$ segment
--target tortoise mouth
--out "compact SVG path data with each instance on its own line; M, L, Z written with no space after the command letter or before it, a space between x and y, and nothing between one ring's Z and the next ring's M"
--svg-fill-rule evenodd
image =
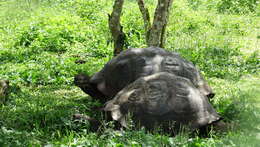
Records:
M78 81L74 80L74 84L77 86L81 87L88 84L86 83L88 82Z
M74 79L74 83L75 85L80 87L86 85L88 85L88 81L82 80L84 79L78 79L76 76Z
M89 77L83 74L79 74L75 76L74 77L74 83L76 86L80 86L87 85L89 81Z

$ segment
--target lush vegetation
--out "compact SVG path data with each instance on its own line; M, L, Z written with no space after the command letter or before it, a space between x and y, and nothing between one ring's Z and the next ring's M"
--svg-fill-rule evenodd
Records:
M100 118L100 114L90 109L101 104L87 96L78 88L73 85L73 76L81 71L90 74L98 71L112 56L112 44L107 22L107 13L111 12L113 0L0 0L0 79L9 79L11 85L9 99L6 104L0 104L0 146L81 146L159 146L256 146L260 139L260 113L260 77L259 73L260 65L259 57L260 41L260 0L175 0L168 27L166 49L180 53L185 58L190 60L199 67L217 94L211 102L217 110L231 126L229 130L224 132L211 132L209 138L191 137L184 132L173 138L166 134L156 133L148 133L143 130L135 131L131 130L117 131L113 130L110 123L104 123L104 127L98 133L88 132L88 122L74 122L70 116L77 112ZM122 21L127 37L127 47L145 47L143 22L135 0L126 0ZM157 3L152 0L146 0L151 12ZM84 60L85 64L77 64L77 60Z

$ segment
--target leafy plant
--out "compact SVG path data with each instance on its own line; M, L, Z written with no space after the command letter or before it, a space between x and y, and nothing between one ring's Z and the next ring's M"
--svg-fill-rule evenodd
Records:
M228 12L237 14L246 13L250 13L255 12L258 4L259 4L259 0L221 0L218 5L218 11L221 12Z
M50 18L46 17L41 18L41 20L35 23L30 25L25 31L22 31L21 35L18 40L15 46L21 46L30 48L33 50L38 50L38 52L44 51L59 52L61 53L67 51L70 46L74 43L79 42L84 42L86 39L84 35L86 35L84 33L80 33L79 27L82 22L81 21L81 20L76 17L72 17L68 19L66 15L64 16L59 16L54 17Z
M81 72L91 75L99 70L112 56L112 47L108 42L111 37L107 24L107 13L110 13L113 0L91 0L87 1L81 0L24 0L14 1L0 0L0 79L9 79L11 88L9 98L5 105L0 105L0 146L204 146L257 146L260 142L256 139L259 111L259 53L258 49L259 43L259 35L257 31L259 22L259 4L257 0L248 1L242 0L235 1L217 0L186 0L174 1L167 32L167 38L166 49L175 51L198 66L217 95L210 101L231 128L227 131L219 132L212 132L209 138L202 138L198 136L191 137L187 133L183 132L174 137L158 132L149 133L145 129L135 130L112 130L113 123L105 123L101 131L97 132L90 132L88 122L77 123L72 118L72 114L79 113L103 120L101 114L91 108L102 105L97 101L93 100L72 84L74 75ZM145 47L143 25L138 6L134 0L128 0L122 16L123 28L127 35L128 47ZM152 0L147 0L148 7L151 12L156 1Z
M258 68L255 68L259 66L259 61L257 57L259 56L256 52L254 53L249 57L243 57L241 51L236 48L233 49L228 47L229 46L225 46L222 48L208 47L196 49L179 49L178 52L181 52L182 55L193 62L194 63L204 72L207 77L213 77L229 79L237 80L238 79L243 75L249 73L255 73Z

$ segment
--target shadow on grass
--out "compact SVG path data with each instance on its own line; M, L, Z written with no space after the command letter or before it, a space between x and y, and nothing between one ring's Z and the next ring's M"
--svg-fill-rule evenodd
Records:
M98 112L94 112L90 109L101 104L96 101L89 100L85 97L81 96L84 95L74 87L62 86L47 86L43 87L33 87L13 88L9 98L9 102L5 105L2 105L0 111L0 126L1 124L0 133L0 145L5 142L8 143L13 143L21 141L28 141L32 138L47 139L59 137L59 135L63 136L71 131L77 131L88 130L89 125L85 123L79 124L75 123L72 119L72 115L77 112L89 115L95 117L100 117L100 113L99 115Z

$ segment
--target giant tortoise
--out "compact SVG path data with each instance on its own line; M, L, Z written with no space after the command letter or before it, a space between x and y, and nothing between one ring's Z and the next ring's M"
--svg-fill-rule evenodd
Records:
M107 63L101 70L90 77L84 74L79 74L75 76L75 85L79 86L83 91L93 97L98 99L104 103L109 100L113 98L118 92L138 78L154 74L160 72L166 72L174 74L189 79L202 94L210 98L212 98L214 95L211 88L203 78L198 69L190 62L184 59L176 53L170 52L158 47L150 47L148 48L133 48L126 50L122 52Z
M106 103L104 110L111 112L113 120L119 121L122 126L127 127L129 126L128 121L126 121L129 115L133 121L135 125L143 126L148 129L153 129L156 127L161 126L164 130L171 131L175 131L182 126L186 126L192 130L201 128L219 121L221 118L217 113L209 102L208 98L199 91L193 84L190 79L165 72L160 72L155 74L139 78L135 81L124 88L111 100Z

